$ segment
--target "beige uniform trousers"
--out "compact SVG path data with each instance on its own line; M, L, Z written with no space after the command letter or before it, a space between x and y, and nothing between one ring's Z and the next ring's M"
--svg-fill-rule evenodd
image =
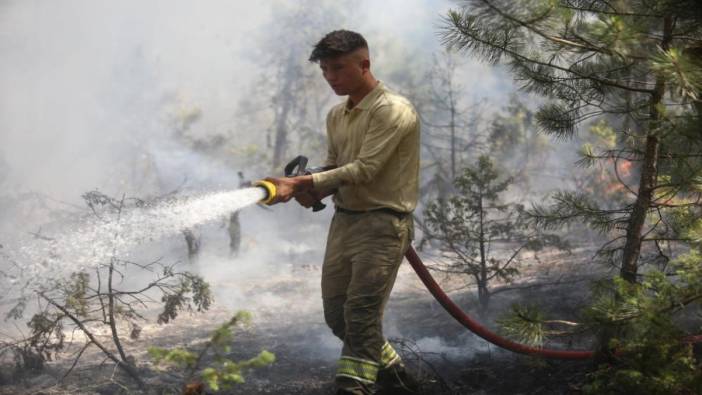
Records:
M399 357L384 337L382 331L383 311L395 281L398 270L413 235L413 221L410 213L400 217L388 212L378 211L352 214L336 211L330 226L322 272L322 292L325 320L335 335L344 342L336 377L349 378L365 383L375 383L378 370L400 361Z

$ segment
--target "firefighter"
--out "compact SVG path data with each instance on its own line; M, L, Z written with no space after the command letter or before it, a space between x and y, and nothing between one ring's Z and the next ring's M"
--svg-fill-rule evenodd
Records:
M321 285L325 320L333 333L344 342L336 373L337 394L370 394L379 388L385 393L417 393L417 384L407 372L399 356L383 335L382 324L383 312L403 257L413 237L412 213L416 206L418 191L420 124L416 111L407 99L390 90L373 76L367 42L359 33L343 30L330 32L316 44L309 60L319 64L323 76L335 93L348 99L330 109L326 119L328 151L325 167L332 170L290 178L267 178L278 187L274 203L286 202L293 198L305 208L331 194L336 210L329 230L322 272Z

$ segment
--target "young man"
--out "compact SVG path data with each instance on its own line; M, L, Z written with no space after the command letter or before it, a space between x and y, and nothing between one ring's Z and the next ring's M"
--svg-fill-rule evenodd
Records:
M328 154L324 172L292 178L269 178L277 187L278 194L274 203L287 201L294 197L303 206L308 207L318 200L332 194L336 211L329 230L322 274L322 293L325 319L331 330L344 342L336 377L339 394L370 394L376 384L387 393L416 393L416 384L406 373L398 355L383 336L382 327L383 311L394 283L399 266L413 236L412 212L417 203L419 163L419 119L410 101L388 89L371 74L368 46L361 34L344 30L328 33L314 48L309 61L319 62L324 77L336 94L349 98L331 109L327 118Z

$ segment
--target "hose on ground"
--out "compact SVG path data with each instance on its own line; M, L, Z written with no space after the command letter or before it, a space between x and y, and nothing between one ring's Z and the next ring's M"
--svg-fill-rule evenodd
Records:
M457 305L448 296L440 287L421 260L414 248L410 246L405 255L407 259L421 280L429 291L451 316L468 329L474 333L487 341L505 349L518 353L537 356L552 359L561 359L576 360L591 359L594 355L594 351L566 350L547 349L534 347L512 341L497 334L470 317Z
M425 286L446 311L465 327L480 337L493 344L510 351L518 353L551 359L572 360L592 359L596 352L588 350L565 350L549 349L534 347L512 341L497 334L470 317L457 305L448 296L441 288L430 273L412 246L410 246L405 254L405 256ZM693 344L698 343L702 343L702 335L692 335L682 339L683 343Z

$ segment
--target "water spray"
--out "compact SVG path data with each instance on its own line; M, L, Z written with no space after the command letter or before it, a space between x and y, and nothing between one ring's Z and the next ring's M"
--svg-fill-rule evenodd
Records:
M276 184L266 180L261 180L240 189L211 192L172 199L165 199L149 205L128 208L123 206L124 201L114 203L119 207L116 213L107 213L102 217L87 217L75 223L61 225L61 231L53 238L18 239L15 248L3 248L0 252L0 258L10 263L10 268L0 273L0 289L6 289L5 297L8 293L21 293L41 288L47 281L63 278L71 273L89 270L115 256L128 257L135 247L159 239L179 234L184 230L225 217L245 207L258 203L271 205L277 194ZM299 155L285 166L285 176L290 177L323 171L323 168L307 168L308 158ZM318 202L313 206L314 212L325 208L324 203Z
M163 238L180 234L184 230L223 218L247 206L266 201L271 194L268 189L257 187L247 187L235 190L212 192L165 200L147 206L127 207L121 205L127 203L117 201L118 209L103 213L99 216L89 216L72 223L61 224L61 231L50 237L20 238L0 250L0 258L10 264L0 274L0 289L6 290L0 301L10 294L32 292L48 282L66 277L71 273L89 270L108 261L114 256L129 257L136 247Z

